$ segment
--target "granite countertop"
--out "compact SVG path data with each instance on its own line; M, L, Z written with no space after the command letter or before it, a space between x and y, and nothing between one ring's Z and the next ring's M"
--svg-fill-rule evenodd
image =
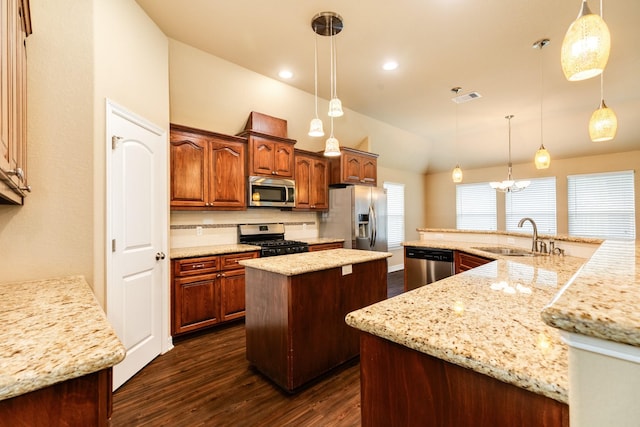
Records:
M640 311L637 306L640 299L640 243L632 241L605 241L592 256L580 271L550 303L542 310L542 317L546 323L563 330L632 346L640 347Z
M329 238L325 237L323 238L317 237L319 238L305 238L297 239L304 242L310 245L322 244L337 243L343 243L345 239L335 238Z
M392 253L347 249L333 249L329 250L260 258L239 261L240 264L246 267L259 269L287 276L291 276L334 268L352 264L361 263L391 257Z
M209 256L220 255L234 253L256 251L262 249L258 246L245 244L225 244L223 245L218 245L202 246L178 248L172 248L170 252L170 259L191 258L189 257Z
M113 330L87 282L81 275L43 280L0 284L0 400L7 399L61 382L105 369L118 363L124 359L126 351Z
M506 257L474 249L479 243L440 240L408 242L425 246L460 250L482 256L496 261L347 314L346 322L353 327L458 365L562 402L568 403L568 351L560 336L560 332L542 321L540 315L542 310L581 267L586 260L582 258L563 256Z
M489 235L511 236L531 238L531 233L524 232L522 233L510 231L492 230L494 231L476 230L441 229L435 228L417 228L418 232L454 234L466 234ZM604 240L596 238L575 236L559 234L550 235L544 234L538 234L538 237L542 239L552 239L558 241L601 244Z

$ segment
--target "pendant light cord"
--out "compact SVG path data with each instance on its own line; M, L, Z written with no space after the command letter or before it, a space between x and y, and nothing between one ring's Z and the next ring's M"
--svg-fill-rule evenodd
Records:
M317 42L318 36L316 32L314 40L314 77L315 99L315 114L316 120L318 117L318 66L317 61L318 63Z
M540 136L541 148L543 145L543 86L543 61L542 52L544 45L544 41L542 41L539 47L541 53L540 54Z
M334 91L335 93L334 84L334 56L333 23L332 19L329 24L330 28L330 99L334 98Z

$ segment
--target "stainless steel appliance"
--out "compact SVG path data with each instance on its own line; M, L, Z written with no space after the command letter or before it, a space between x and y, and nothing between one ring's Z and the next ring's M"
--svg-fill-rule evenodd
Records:
M423 247L405 247L405 290L411 290L424 285L429 284L453 275L454 273L454 254L452 250Z
M248 205L252 207L295 207L295 181L290 179L276 178L257 176L250 176L248 180Z
M319 229L320 237L344 238L344 248L350 248L377 251L387 251L387 209L386 190L382 188L358 185L341 188L330 188L329 195L330 204L329 211L321 214Z
M267 223L265 224L239 224L238 229L239 243L255 245L261 247L260 257L283 255L295 253L308 252L308 244L304 242L292 240L285 240L284 235L285 231L283 223Z

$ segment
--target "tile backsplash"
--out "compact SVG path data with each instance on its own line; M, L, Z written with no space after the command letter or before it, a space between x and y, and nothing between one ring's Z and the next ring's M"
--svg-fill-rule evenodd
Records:
M285 223L285 238L293 240L318 237L318 214L314 212L304 212L282 211L278 209L264 208L257 208L244 211L172 211L170 217L170 248L177 248L238 243L237 225L248 223Z

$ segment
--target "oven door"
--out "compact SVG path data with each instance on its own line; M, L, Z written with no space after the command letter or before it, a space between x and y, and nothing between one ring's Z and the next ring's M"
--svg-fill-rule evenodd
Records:
M254 207L295 207L295 181L286 179L252 176L249 180L248 186L249 190L248 197L248 205Z

